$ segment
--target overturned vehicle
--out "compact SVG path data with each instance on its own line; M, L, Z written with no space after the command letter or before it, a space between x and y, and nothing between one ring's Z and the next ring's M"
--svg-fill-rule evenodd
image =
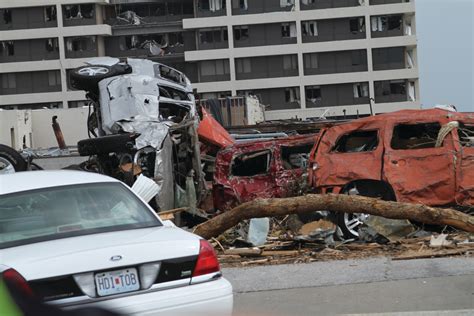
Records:
M159 185L159 192L151 203L157 210L166 210L181 206L196 205L204 188L204 182L202 174L197 130L199 119L190 82L184 74L168 66L147 60L135 59L128 59L123 63L114 58L103 57L91 60L85 66L74 69L70 75L71 85L75 88L87 91L87 96L90 101L88 123L89 139L78 141L78 150L81 156L90 156L89 160L80 165L81 169L106 174L132 185L139 174L152 179Z

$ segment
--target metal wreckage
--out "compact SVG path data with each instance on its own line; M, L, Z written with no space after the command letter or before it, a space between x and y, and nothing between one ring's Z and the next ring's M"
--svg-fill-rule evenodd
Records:
M90 158L76 168L110 175L132 186L141 177L151 178L156 185L149 203L163 216L170 219L179 212L198 217L196 222L180 222L184 225L195 224L257 198L281 198L299 196L306 193L358 195L399 202L420 203L431 206L456 207L469 213L474 202L474 114L453 112L445 109L407 110L348 121L321 120L297 122L266 122L256 125L224 128L195 98L190 82L183 73L162 64L140 59L128 59L124 63L115 58L101 57L89 61L86 66L74 69L70 76L72 87L86 91L90 103L88 125L90 138L78 142L79 154ZM215 241L225 257L229 253L222 245L229 247L239 246L239 240L248 245L259 245L259 250L237 250L237 255L267 251L277 251L276 256L294 254L301 243L322 242L325 246L334 245L333 235L344 243L353 239L383 243L418 234L420 230L408 221L391 220L360 214L319 212L276 219L250 220ZM18 156L1 146L0 157ZM472 236L455 237L467 240L468 250L472 248ZM231 253L229 264L234 264L235 254Z

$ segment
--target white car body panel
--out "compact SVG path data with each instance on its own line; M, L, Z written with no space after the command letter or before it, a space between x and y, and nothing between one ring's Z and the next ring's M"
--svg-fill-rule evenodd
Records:
M200 237L168 224L161 226L86 235L39 242L0 250L0 272L13 267L28 281L75 274L83 272L98 272L111 269L137 265L167 259L199 255ZM56 300L47 303L70 309L88 306L101 306L128 315L232 315L233 297L231 284L218 273L208 275L155 284L150 289L98 298L83 296ZM0 200L3 195L51 187L97 183L121 183L117 180L103 175L76 171L33 171L0 176ZM120 261L112 261L111 256L122 256ZM159 219L151 208L147 206L150 211ZM143 200L130 190L136 196L146 205Z

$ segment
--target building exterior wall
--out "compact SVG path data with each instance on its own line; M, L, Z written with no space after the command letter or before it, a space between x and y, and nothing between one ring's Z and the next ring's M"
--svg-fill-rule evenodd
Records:
M90 57L101 56L148 58L175 67L188 75L201 97L247 94L260 95L262 103L268 105L267 119L319 117L323 113L327 116L361 115L370 113L370 107L376 113L420 107L416 45L415 0L299 0L282 2L277 0L159 0L155 1L101 0L38 0L33 7L28 0L4 0L0 10L11 12L11 23L0 19L0 56L2 84L0 98L0 108L76 107L85 100L84 92L70 89L67 77L68 70L80 66ZM28 80L12 88L10 73L21 78L39 76L44 80L38 86ZM147 41L154 41L163 50L159 54L142 45ZM53 82L51 72L60 72L60 84L50 86L44 83ZM10 41L14 46L14 55L8 52ZM50 39L58 45L48 46Z

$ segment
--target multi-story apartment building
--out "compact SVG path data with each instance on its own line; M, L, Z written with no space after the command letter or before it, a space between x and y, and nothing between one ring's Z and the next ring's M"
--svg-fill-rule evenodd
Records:
M266 119L351 116L387 112L400 108L420 108L416 40L415 6L414 0L136 0L2 0L0 10L0 108L76 107L83 104L84 92L71 90L66 73L92 57L102 56L147 58L167 64L185 72L203 98L254 94L267 106Z

